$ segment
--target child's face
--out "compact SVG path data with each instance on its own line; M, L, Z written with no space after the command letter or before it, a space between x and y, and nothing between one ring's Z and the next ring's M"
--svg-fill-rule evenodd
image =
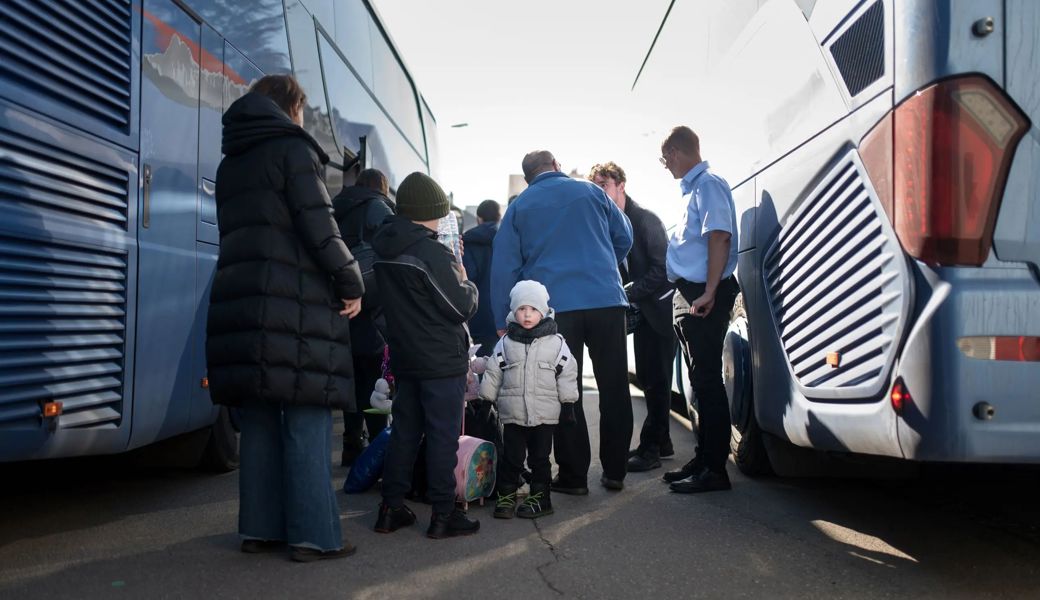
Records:
M525 329L530 329L536 326L543 318L541 313L533 307L526 305L522 305L516 309L514 316L517 322Z

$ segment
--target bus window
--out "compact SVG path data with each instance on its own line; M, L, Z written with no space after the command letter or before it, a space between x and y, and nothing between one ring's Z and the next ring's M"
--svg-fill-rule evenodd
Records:
M415 149L411 146L398 129L358 80L347 64L325 36L321 36L321 61L327 86L336 136L342 146L356 152L360 149L359 138L366 135L370 166L381 169L387 176L393 189L410 171L426 171L426 166Z
M282 0L259 0L239 1L217 0L192 0L188 3L206 22L250 59L266 74L289 73L291 69Z

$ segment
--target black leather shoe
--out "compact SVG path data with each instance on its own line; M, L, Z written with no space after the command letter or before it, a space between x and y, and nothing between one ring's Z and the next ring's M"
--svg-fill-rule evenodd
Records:
M643 472L662 467L660 459L654 454L645 453L636 455L630 457L627 462L627 472Z
M560 483L559 478L558 477L553 479L550 485L550 490L553 492L569 495L584 496L589 494L589 489L586 485L574 486L569 486Z
M624 482L620 480L611 479L605 476L603 476L600 481L602 486L607 489L613 491L620 491L624 489Z
M345 542L343 548L336 550L322 551L308 547L292 546L290 552L290 559L296 562L313 562L315 561L348 557L356 553L356 547L350 544Z
M416 521L416 516L408 507L403 505L398 508L393 508L382 502L379 507L378 515L374 530L379 533L390 533L404 527L413 525Z
M664 482L673 483L687 478L698 472L703 468L703 464L699 457L694 458L678 469L666 472L663 476Z
M658 453L659 458L668 458L674 456L675 452L672 444L670 441L660 446L660 450ZM628 454L628 459L645 453L641 447L636 447L638 448L631 449Z
M727 474L724 470L720 473L704 468L700 472L685 479L672 483L670 486L671 491L677 493L698 493L716 491L723 491L731 489L731 484Z
M266 553L282 551L286 548L286 541L277 540L244 539L241 544L241 551L244 553Z
M471 535L477 533L480 527L479 521L467 517L464 512L456 508L451 513L433 513L427 533L427 536L434 539L441 539L459 536Z

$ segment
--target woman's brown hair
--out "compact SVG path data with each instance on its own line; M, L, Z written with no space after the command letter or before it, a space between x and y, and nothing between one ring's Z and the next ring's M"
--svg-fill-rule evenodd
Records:
M268 75L255 82L249 90L272 99L292 120L296 108L301 106L306 99L306 95L303 89L294 77L290 75L283 74L279 75Z

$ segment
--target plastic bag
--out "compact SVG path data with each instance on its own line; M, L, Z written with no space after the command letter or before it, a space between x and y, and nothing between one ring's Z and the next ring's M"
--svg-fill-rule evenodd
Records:
M356 460L349 472L344 484L344 493L361 493L366 491L374 485L381 475L383 468L391 430L389 425L375 437Z

